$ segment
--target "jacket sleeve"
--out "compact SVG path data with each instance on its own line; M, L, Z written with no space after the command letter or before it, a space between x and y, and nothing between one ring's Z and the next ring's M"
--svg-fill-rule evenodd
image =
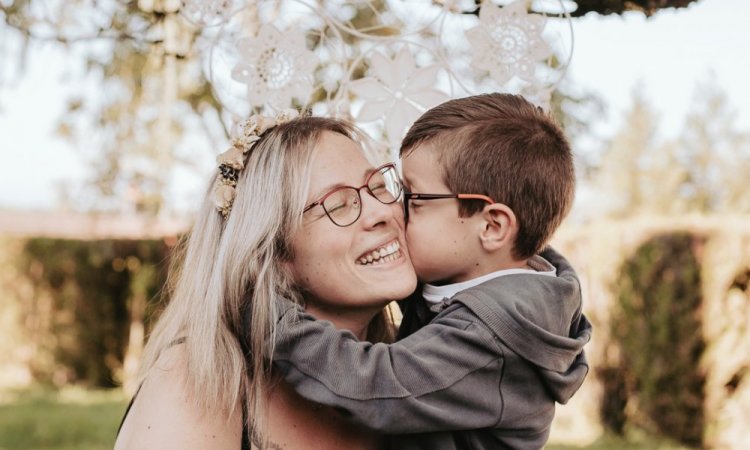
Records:
M274 365L284 379L303 396L313 401L335 407L356 422L383 433L397 434L492 427L499 422L503 407L500 386L504 362L500 345L492 333L462 305L456 304L447 309L422 329L402 340L392 344L359 342L351 332L337 329L329 322L316 320L298 307L289 307L279 322L275 340Z

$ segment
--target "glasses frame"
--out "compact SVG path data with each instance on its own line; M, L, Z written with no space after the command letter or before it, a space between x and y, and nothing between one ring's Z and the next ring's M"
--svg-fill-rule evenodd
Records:
M399 176L395 164L391 163L386 163L372 170L362 186L358 187L350 186L339 186L329 191L317 200L311 203L303 209L303 214L316 206L320 205L331 222L335 225L343 228L351 225L357 221L361 215L362 209L361 205L362 203L361 190L365 188L371 196L382 204L391 204L395 203L401 198L404 193L404 188ZM360 207L355 218L350 222L344 225L337 223L331 216L323 204L327 198L335 193L345 189L352 189L356 192ZM395 195L393 201L387 202L380 200L372 191L369 186L372 177L379 173L383 173L385 169L390 169L394 171L395 175L395 180L399 187L399 194Z
M487 202L488 204L492 204L496 203L491 197L480 194L440 194L416 193L404 191L403 194L404 219L407 224L408 223L409 215L409 200L430 200L452 198L460 200L481 200Z

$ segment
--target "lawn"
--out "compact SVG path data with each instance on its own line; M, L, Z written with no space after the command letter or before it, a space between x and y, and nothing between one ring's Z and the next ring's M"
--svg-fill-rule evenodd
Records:
M78 389L66 389L61 391L38 390L17 392L0 392L0 450L112 450L116 431L127 403L125 396L119 391L89 391ZM588 447L581 447L551 444L545 448L549 450L691 450L669 442L660 440L635 432L630 432L627 439L613 436L604 436Z
M0 394L0 450L97 450L112 449L117 428L127 403L126 399L120 391L86 391L78 389L67 389L60 391L39 390L19 392L4 392Z
M637 432L628 432L627 438L613 435L606 435L600 438L589 446L583 447L568 445L561 445L551 444L546 446L544 450L696 450L689 447L682 446L666 439L660 439Z

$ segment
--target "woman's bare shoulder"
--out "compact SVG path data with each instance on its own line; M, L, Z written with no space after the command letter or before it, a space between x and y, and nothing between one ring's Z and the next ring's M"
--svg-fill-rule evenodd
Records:
M168 449L226 449L237 450L241 447L242 421L240 412L231 415L218 413L206 414L192 401L186 387L186 357L184 345L176 345L171 347L162 354L155 367L148 375L134 401L115 444L115 450L145 449L149 448Z

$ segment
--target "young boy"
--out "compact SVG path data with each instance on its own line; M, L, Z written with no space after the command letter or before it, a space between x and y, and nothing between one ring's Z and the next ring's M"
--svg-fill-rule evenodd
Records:
M591 326L581 312L580 284L570 264L552 249L541 250L569 210L573 200L575 180L572 154L564 134L551 118L518 95L489 94L448 101L426 112L410 129L401 146L409 253L418 276L423 283L422 298L407 300L398 342L390 344L358 342L352 334L305 314L299 307L286 305L276 338L274 364L284 379L306 398L337 408L357 422L391 436L392 449L540 449L547 440L556 402L565 403L579 389L589 369L582 348L590 340Z

